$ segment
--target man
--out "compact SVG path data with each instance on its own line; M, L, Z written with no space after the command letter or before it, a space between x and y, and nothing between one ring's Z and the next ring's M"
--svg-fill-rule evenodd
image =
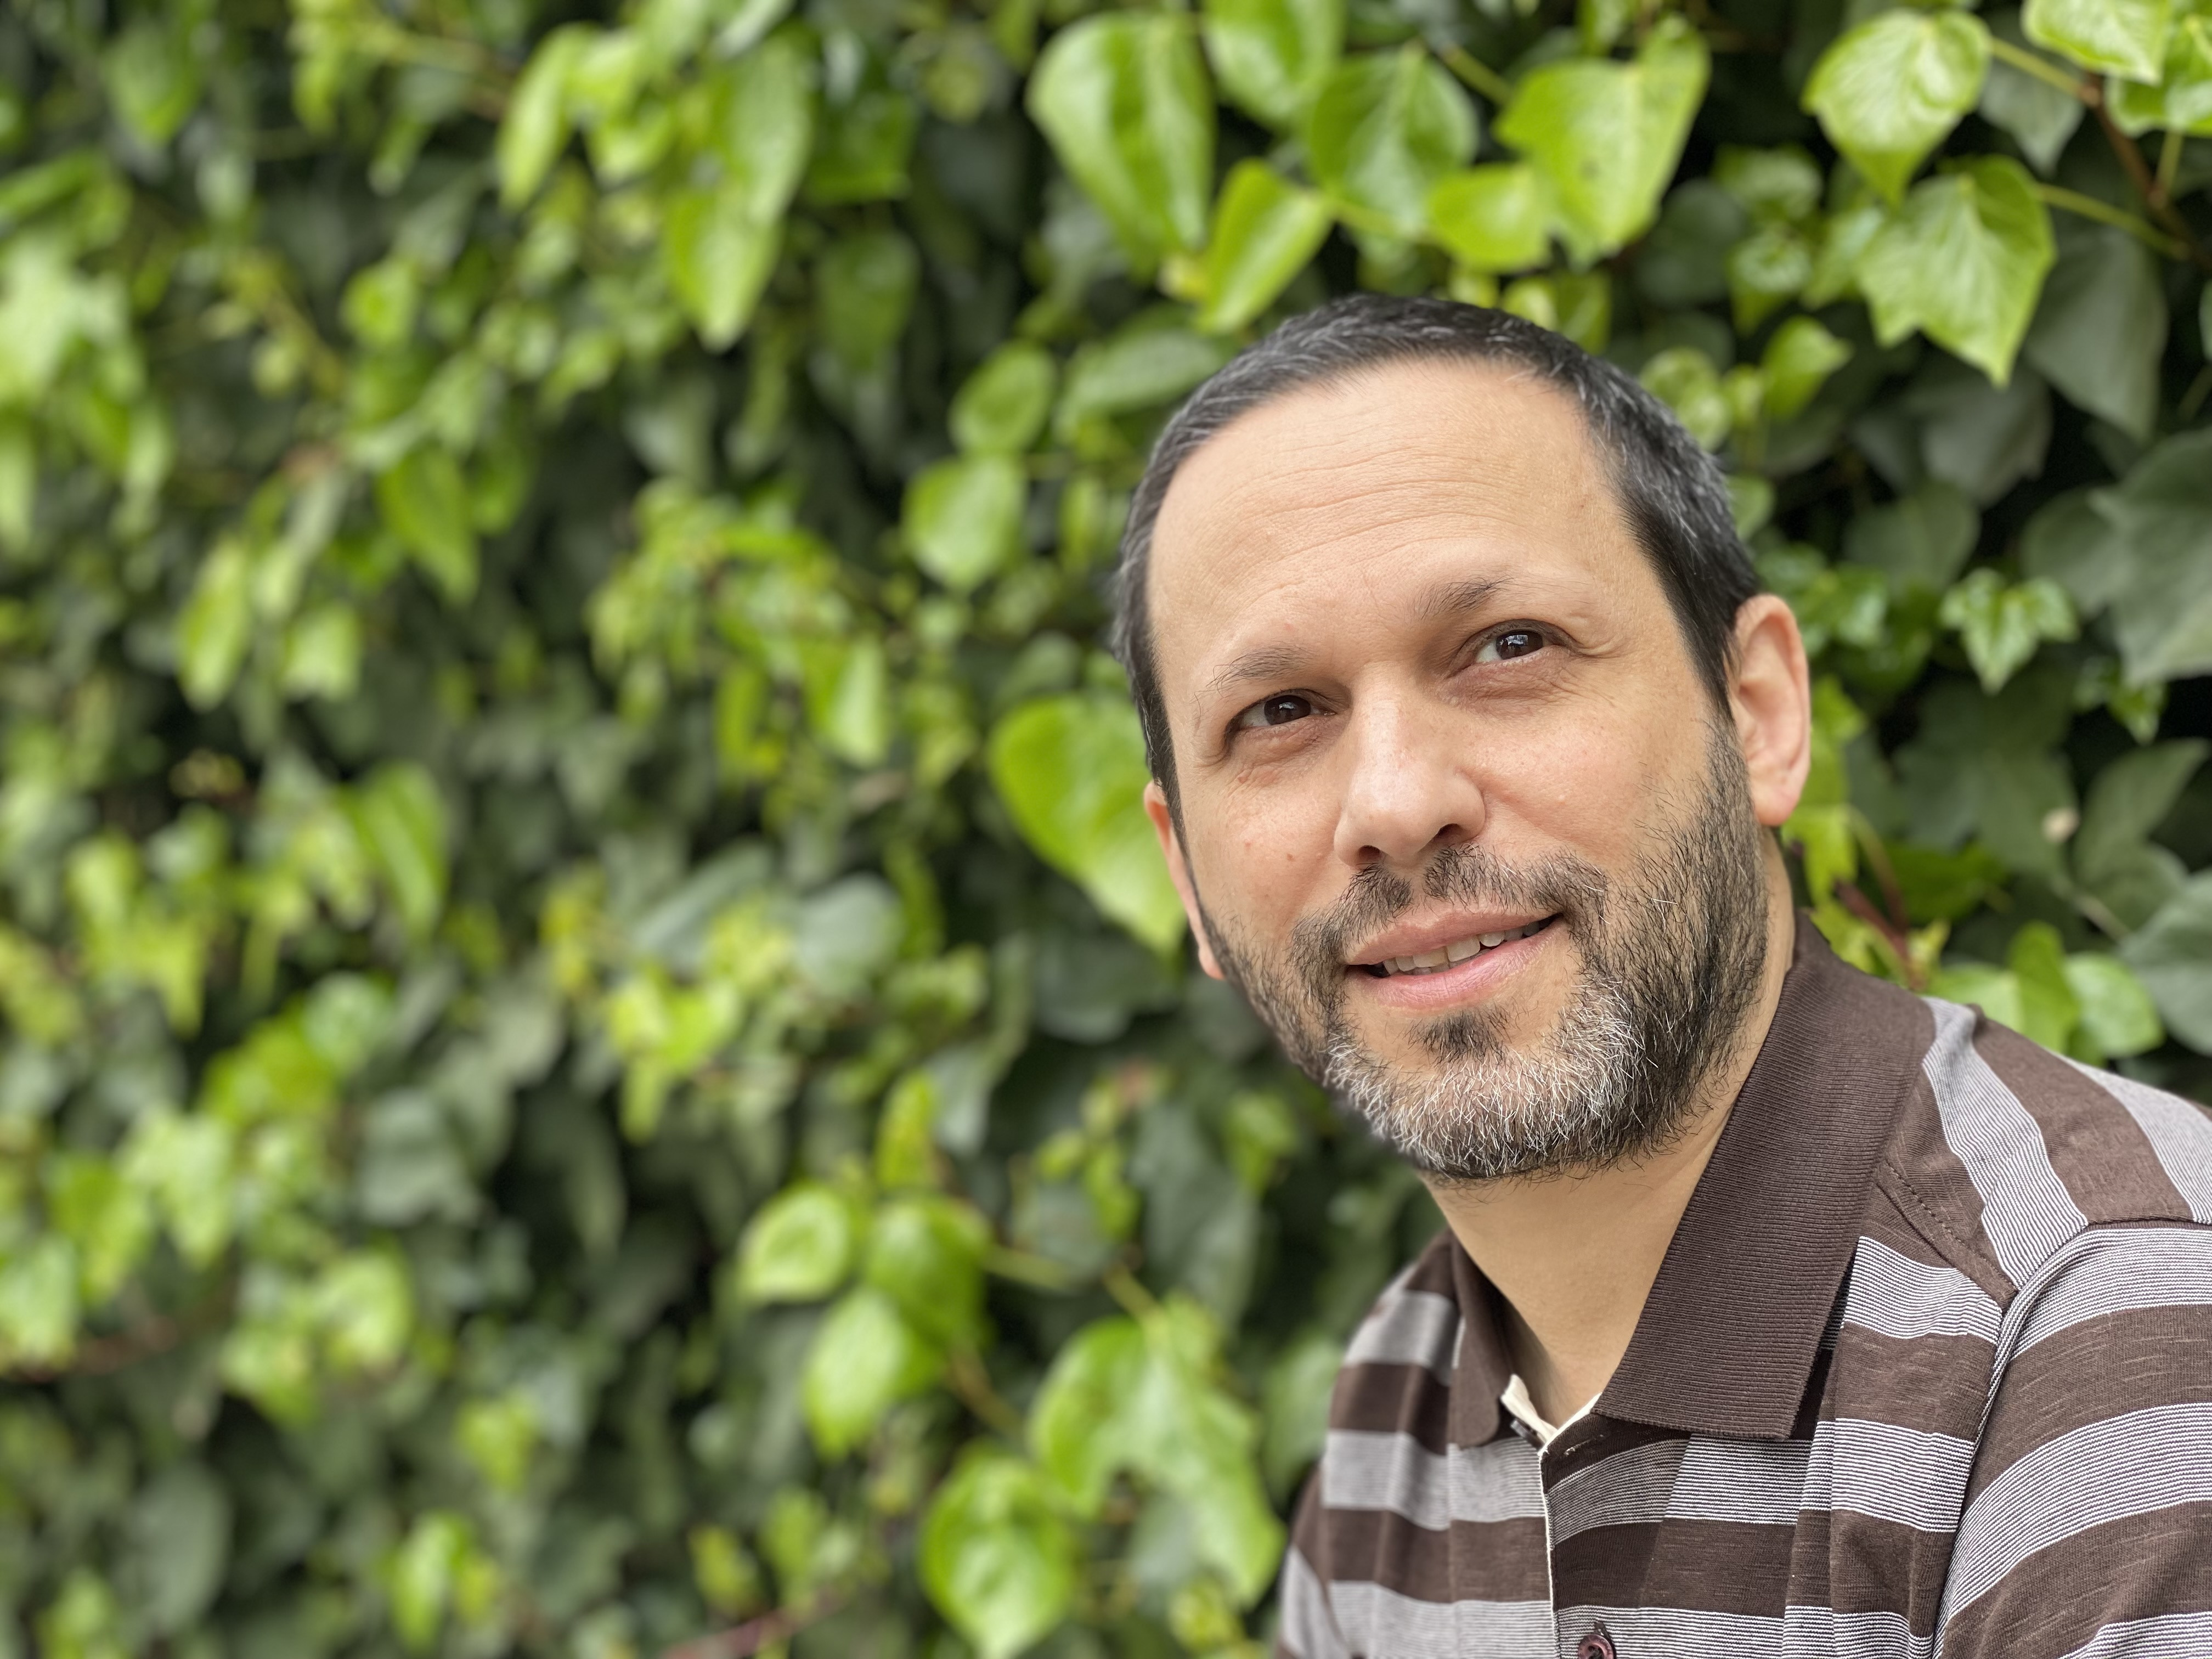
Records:
M2187 1103L2054 1056L1969 1009L1915 997L1845 968L1796 916L1776 837L1806 778L1810 722L1806 656L1789 608L1758 590L1713 463L1632 379L1529 324L1472 307L1365 295L1290 322L1200 388L1159 440L1126 538L1121 638L1156 775L1146 801L1209 972L1239 985L1291 1055L1422 1172L1449 1226L1385 1293L1352 1343L1281 1581L1281 1650L1293 1656L2133 1656L2212 1653L2212 1131Z

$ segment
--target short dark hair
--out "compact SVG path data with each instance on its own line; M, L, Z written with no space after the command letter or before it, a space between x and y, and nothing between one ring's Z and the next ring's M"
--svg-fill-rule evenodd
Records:
M1176 799L1170 734L1157 672L1146 587L1154 526L1164 499L1183 461L1241 416L1306 386L1341 384L1365 370L1402 362L1467 362L1509 364L1569 396L1580 410L1635 536L1656 568L1696 667L1719 708L1725 708L1737 611L1760 586L1735 524L1723 473L1666 406L1626 372L1559 335L1510 313L1455 301L1363 293L1340 298L1288 320L1234 359L1195 390L1160 432L1133 500L1120 556L1113 647L1128 674L1152 773Z

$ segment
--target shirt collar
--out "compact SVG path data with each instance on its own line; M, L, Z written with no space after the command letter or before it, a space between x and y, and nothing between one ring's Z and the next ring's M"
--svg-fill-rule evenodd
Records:
M1770 1029L1670 1244L1622 1362L1594 1407L1595 1415L1684 1432L1778 1440L1793 1434L1834 1303L1855 1251L1875 1169L1897 1113L1911 1091L1926 1044L1911 1041L1929 1018L1911 994L1846 967L1801 915L1790 965ZM1450 1437L1459 1444L1483 1444L1503 1430L1498 1395L1510 1374L1494 1291L1455 1243L1451 1249L1464 1326L1451 1401Z

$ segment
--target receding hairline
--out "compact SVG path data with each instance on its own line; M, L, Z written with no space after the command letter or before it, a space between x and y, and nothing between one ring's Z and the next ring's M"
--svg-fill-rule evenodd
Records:
M1156 653L1158 636L1152 613L1152 588L1160 546L1159 530L1169 521L1170 506L1194 462L1227 437L1262 417L1278 416L1304 402L1319 402L1352 392L1403 372L1431 380L1461 381L1469 377L1497 382L1502 389L1530 391L1568 416L1608 504L1632 545L1637 540L1613 456L1595 432L1590 413L1575 395L1534 366L1505 356L1488 357L1443 349L1411 345L1403 353L1351 365L1332 367L1279 388L1237 411L1178 457L1146 530L1146 544L1139 570L1142 586L1123 601L1136 607L1151 649Z

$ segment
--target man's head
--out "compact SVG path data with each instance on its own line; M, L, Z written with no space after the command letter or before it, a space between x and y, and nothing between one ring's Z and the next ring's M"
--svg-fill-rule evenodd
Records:
M1443 302L1363 297L1289 323L1200 388L1161 436L1125 539L1121 636L1157 779L1147 801L1210 970L1238 982L1292 1054L1432 1176L1467 1179L1615 1162L1660 1146L1680 1127L1705 1072L1728 1054L1761 985L1771 920L1787 892L1767 836L1795 805L1808 756L1805 659L1786 605L1758 592L1715 466L1656 401L1620 372L1518 319Z

